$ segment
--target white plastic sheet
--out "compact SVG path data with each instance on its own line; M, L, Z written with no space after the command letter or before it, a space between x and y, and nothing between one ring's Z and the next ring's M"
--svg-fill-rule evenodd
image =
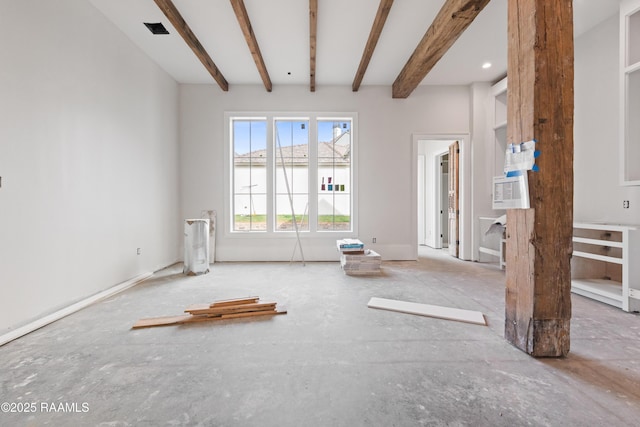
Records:
M186 219L184 229L184 262L183 273L189 275L194 275L205 274L209 272L209 219Z

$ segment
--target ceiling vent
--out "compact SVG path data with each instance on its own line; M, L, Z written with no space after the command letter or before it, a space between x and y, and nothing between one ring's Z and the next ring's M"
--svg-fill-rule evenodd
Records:
M144 23L144 24L154 35L165 34L169 34L168 30L166 29L162 23Z

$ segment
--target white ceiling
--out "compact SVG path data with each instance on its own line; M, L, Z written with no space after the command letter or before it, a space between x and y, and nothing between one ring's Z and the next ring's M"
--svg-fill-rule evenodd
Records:
M245 5L273 85L309 85L309 17L308 0L245 0ZM180 83L217 84L152 0L88 0L161 67ZM352 85L379 4L379 0L318 0L316 85ZM421 83L431 85L466 84L479 81L495 81L507 73L507 0L492 0ZM174 4L231 86L235 84L263 84L229 1L230 0L173 0ZM445 0L396 0L393 4L379 41L361 85L391 85L403 67L443 4ZM619 0L574 0L574 33L579 35L618 12ZM152 35L143 22L162 22L169 31L170 35ZM480 67L486 61L494 65L486 70Z

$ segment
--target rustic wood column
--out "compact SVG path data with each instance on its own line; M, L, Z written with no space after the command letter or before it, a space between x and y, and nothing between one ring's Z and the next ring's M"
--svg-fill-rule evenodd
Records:
M574 103L573 80L574 61L572 0L508 0L508 113L507 143L519 143L535 139L541 153L536 162L540 172L528 172L531 209L511 209L507 211L506 297L505 336L509 342L532 356L541 357L566 356L570 349L571 287L570 262L572 251L573 197L573 117Z

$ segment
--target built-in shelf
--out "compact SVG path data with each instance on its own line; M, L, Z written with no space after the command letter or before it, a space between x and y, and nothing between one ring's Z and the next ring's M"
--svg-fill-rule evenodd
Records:
M507 79L506 77L493 85L491 89L491 95L490 99L491 107L487 116L488 121L489 141L493 140L493 144L488 145L489 152L493 151L493 165L489 165L490 169L492 166L491 176L486 177L490 180L488 184L491 189L491 199L493 202L494 194L494 177L499 176L504 176L504 166L505 154L507 143ZM480 226L482 235L479 247L479 254L485 254L497 259L499 267L504 270L506 267L505 256L506 258L506 241L504 233L493 233L492 237L484 234L486 227ZM478 219L480 224L491 224L497 218L505 213L505 209L494 209L494 213L495 217L479 217Z
M602 302L612 305L618 308L622 308L622 303L623 299L621 291L621 283L602 279L574 279L572 282L572 292Z
M504 227L500 233L499 228L495 232L487 232L491 226L496 220L498 218L490 217L478 217L478 223L480 232L482 236L480 240L480 244L478 250L480 254L485 254L497 259L498 264L501 269L505 269L505 244L506 240L504 236ZM482 262L482 256L477 258Z
M573 236L573 242L579 243L583 243L597 245L601 245L602 241L602 240L577 237ZM610 247L616 247L621 248L623 247L622 242L607 241L607 246Z
M623 0L620 5L620 78L619 82L620 86L620 161L621 185L640 186L640 122L636 118L640 113L640 0Z
M619 308L625 311L640 311L640 266L631 262L640 259L640 244L639 227L634 225L626 225L587 223L574 223L572 270L572 292Z
M507 79L505 78L492 86L492 95L493 107L491 112L492 116L490 120L493 129L494 151L494 155L493 176L502 176L504 173L504 160L507 141Z
M579 257L591 259L605 262L619 264L623 264L623 259L608 256L579 251L574 250L572 255ZM604 246L601 241L599 244Z

